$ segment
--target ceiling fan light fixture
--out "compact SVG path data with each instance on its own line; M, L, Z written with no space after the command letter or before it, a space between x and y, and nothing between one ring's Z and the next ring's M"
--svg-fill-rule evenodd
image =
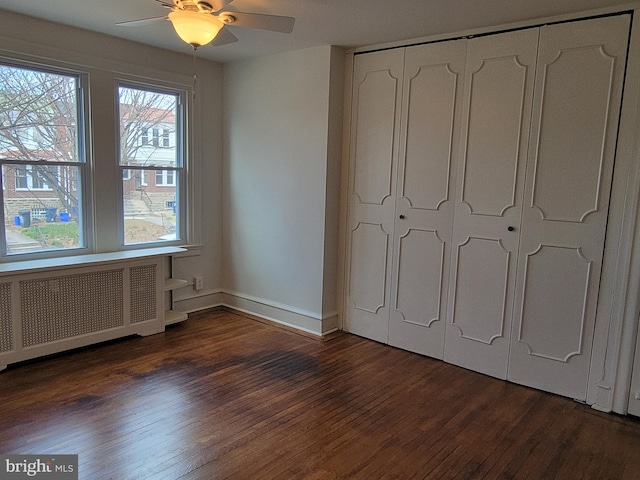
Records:
M218 33L224 25L212 15L201 13L196 11L174 10L167 15L178 35L182 40L196 48L207 44L214 40Z

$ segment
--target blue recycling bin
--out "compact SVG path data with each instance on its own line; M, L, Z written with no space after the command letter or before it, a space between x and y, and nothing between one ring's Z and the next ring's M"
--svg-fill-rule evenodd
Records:
M57 212L57 208L55 207L45 207L45 214L46 222L56 222Z

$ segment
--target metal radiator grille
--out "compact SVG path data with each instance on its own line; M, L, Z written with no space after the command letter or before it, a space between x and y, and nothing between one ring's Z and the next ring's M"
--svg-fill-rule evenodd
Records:
M136 323L156 319L156 265L143 265L145 266L134 267L130 268L130 305L131 323Z
M20 295L22 310L23 346L27 347L104 330L124 325L122 289L123 285L123 270L112 270L85 274L64 276L45 279L20 281Z
M12 309L11 304L11 283L2 283L0 286L0 352L12 351L13 347Z

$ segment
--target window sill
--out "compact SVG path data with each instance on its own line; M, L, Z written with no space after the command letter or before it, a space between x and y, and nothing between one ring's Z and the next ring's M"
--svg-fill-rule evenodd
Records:
M192 244L188 245L181 245L181 251L173 255L175 258L192 257L201 255L203 245L199 244Z
M58 269L68 267L74 267L113 263L131 259L137 259L147 257L175 255L189 251L181 247L157 247L143 249L122 251L105 253L91 254L35 260L18 261L8 263L0 264L0 277L14 274Z

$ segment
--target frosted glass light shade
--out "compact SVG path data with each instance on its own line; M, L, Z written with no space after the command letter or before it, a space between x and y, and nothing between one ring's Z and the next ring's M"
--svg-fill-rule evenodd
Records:
M181 10L176 10L169 13L168 17L179 37L187 43L197 47L205 45L209 43L213 40L224 25L216 18L212 15L198 12Z

